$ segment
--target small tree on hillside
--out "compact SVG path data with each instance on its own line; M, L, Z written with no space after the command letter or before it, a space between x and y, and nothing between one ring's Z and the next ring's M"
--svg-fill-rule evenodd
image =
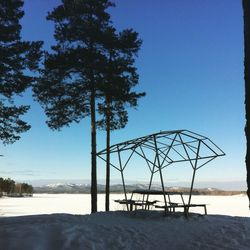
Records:
M35 97L42 105L48 118L47 124L52 129L59 129L64 126L68 126L72 122L80 122L80 120L90 115L91 119L91 212L97 212L97 187L96 164L96 99L100 96L99 85L101 75L101 71L106 61L103 51L103 34L110 25L110 16L106 9L114 5L108 0L63 0L61 5L57 7L48 15L47 19L55 22L55 33L56 45L52 47L53 53L47 53L44 64L45 67L39 82L34 88Z
M137 102L139 98L145 95L145 93L137 93L131 90L138 84L138 76L136 67L133 66L137 53L141 45L141 41L138 37L139 34L130 29L128 29L116 34L114 29L109 29L106 33L105 46L107 61L104 68L103 83L103 87L102 89L104 98L104 102L98 105L99 114L103 115L103 119L98 122L99 127L106 130L106 146L107 150L106 159L106 198L105 205L106 211L109 211L110 176L110 154L109 150L110 146L110 132L117 129L124 128L128 120L128 114L126 110L127 106L135 107L139 104Z
M0 97L0 139L5 143L12 143L20 138L19 134L28 130L31 127L19 117L26 113L29 107L24 105L16 106L13 99L16 95L20 95L31 85L35 78L27 75L27 70L36 71L38 70L38 65L41 55L40 49L42 45L42 42L32 42L22 41L20 35L21 30L20 19L23 17L24 13L22 9L23 5L23 0L4 0L0 2Z
M15 181L9 178L8 179L4 179L2 185L2 191L7 193L8 194L13 193L15 190Z
M31 194L33 193L33 189L32 185L30 185L26 183L21 183L21 191L22 193Z
M3 188L4 179L1 177L0 178L0 198L2 196Z

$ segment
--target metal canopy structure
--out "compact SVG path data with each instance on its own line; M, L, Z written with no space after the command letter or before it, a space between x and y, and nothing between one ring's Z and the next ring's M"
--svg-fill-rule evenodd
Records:
M159 174L162 190L164 194L165 189L162 170L170 165L185 162L189 162L193 170L188 203L190 206L196 171L200 168L216 158L220 156L224 156L225 154L220 148L207 137L187 130L175 130L173 131L164 131L119 143L111 146L110 149L110 155L115 155L117 156L115 161L110 162L110 165L120 172L122 180L125 197L127 201L127 194L124 176L124 172L129 162L132 161L134 155L141 157L144 161L150 172L149 185L148 189L151 189L153 178L155 174ZM106 161L107 148L97 153L97 156L103 160ZM165 194L164 196L165 205L167 205ZM126 151L125 158L122 155Z

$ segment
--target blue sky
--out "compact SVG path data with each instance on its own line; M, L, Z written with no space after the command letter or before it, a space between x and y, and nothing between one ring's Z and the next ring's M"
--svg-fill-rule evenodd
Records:
M116 0L117 7L110 10L115 27L119 30L126 28L133 28L139 33L143 43L136 63L140 77L139 91L145 91L148 95L141 100L137 110L129 110L129 122L125 129L112 133L112 144L163 130L187 129L208 136L226 152L226 156L216 160L212 163L201 169L197 178L202 181L236 181L245 180L245 172L244 99L243 62L243 26L241 1L231 0L155 0L125 0ZM24 117L32 126L30 131L22 135L21 140L12 145L1 146L1 153L5 155L1 159L0 170L1 176L13 178L17 180L52 179L90 179L90 119L85 119L79 124L72 124L69 128L64 128L59 132L50 131L45 124L46 118L40 106L32 101L31 93L28 91L19 102L31 105L31 111ZM25 0L25 16L22 21L23 27L23 39L32 40L44 40L44 49L49 49L54 42L53 37L53 23L45 20L47 12L61 1L55 0ZM139 168L135 168L127 178L139 181L145 179L149 176ZM105 147L105 132L99 131L97 145L99 151ZM102 180L105 176L103 163L98 161L98 178ZM181 170L177 170L176 179L180 180L185 179Z

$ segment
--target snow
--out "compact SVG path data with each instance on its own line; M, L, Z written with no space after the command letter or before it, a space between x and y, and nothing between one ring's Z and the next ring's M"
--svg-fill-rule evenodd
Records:
M78 194L37 194L33 197L19 198L0 198L0 249L38 249L94 249L98 250L107 249L136 249L217 249L249 249L250 243L250 214L246 195L226 196L194 196L192 202L208 204L208 215L192 214L187 218L179 213L174 216L163 216L163 211L145 211L139 210L135 212L118 211L104 212L89 215L90 209L90 195ZM124 198L120 195L111 195L111 210L121 209L123 208L112 201L115 199ZM104 210L104 195L98 195L98 210Z
M4 197L0 199L0 216L16 216L42 214L62 213L77 214L89 214L91 211L91 198L89 194L36 194L32 197L14 198ZM203 204L207 204L208 214L215 214L250 217L250 213L248 209L248 200L246 195L222 196L217 196L193 195L191 201L192 203ZM110 200L111 204L110 203L111 210L122 210L124 207L114 202L114 200L125 198L122 194L111 194ZM98 211L105 211L105 194L98 194ZM153 200L164 200L158 195L153 195L149 198ZM192 208L193 212L203 213L204 208ZM172 202L180 202L180 197L176 197L176 200L172 200ZM188 196L184 196L185 201L188 202ZM135 199L140 198L134 196Z

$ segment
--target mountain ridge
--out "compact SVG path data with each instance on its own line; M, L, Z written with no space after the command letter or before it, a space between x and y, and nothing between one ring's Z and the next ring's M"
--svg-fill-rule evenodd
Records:
M67 183L55 183L53 184L49 184L38 187L34 187L34 193L52 193L57 194L61 193L78 194L89 194L91 189L91 185L86 183L85 184ZM192 191L194 195L227 195L244 194L246 191L227 191L211 187L206 188L196 188ZM189 194L190 190L190 187L173 186L169 186L164 189L169 192L181 192L184 194ZM130 184L126 185L126 192L131 192L136 189L148 189L148 184ZM124 192L122 184L114 184L110 186L110 193L122 193ZM105 184L98 184L98 193L105 193ZM160 190L162 189L160 184L153 184L151 188L153 190Z

